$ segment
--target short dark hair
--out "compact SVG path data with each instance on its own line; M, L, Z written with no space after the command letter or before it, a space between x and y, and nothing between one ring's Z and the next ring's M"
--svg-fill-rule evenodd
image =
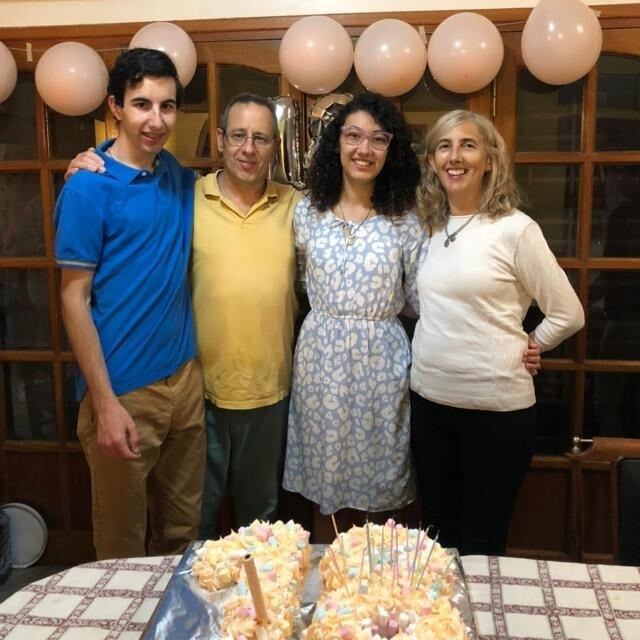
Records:
M420 178L420 165L412 146L411 132L403 116L389 99L373 92L366 92L357 96L343 107L324 130L305 177L311 203L321 212L332 208L338 203L342 189L343 173L340 158L340 139L341 129L350 114L362 111L367 113L386 131L393 134L384 166L376 178L372 198L372 204L378 213L389 216L400 215L416 205L416 191Z
M116 104L122 107L124 103L124 96L127 88L135 86L142 82L146 76L157 78L170 77L175 80L176 88L176 101L178 108L181 103L183 88L178 76L176 68L170 57L165 53L159 50L143 48L133 48L120 54L110 72L107 92L107 96L113 96Z
M268 109L272 116L273 122L273 135L278 138L278 125L275 104L273 100L269 98L248 92L243 92L233 96L226 105L221 116L219 128L225 133L228 125L229 113L232 107L237 104L256 104L264 107Z

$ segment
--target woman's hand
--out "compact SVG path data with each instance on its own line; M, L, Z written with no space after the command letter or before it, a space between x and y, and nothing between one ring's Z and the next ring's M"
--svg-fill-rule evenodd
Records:
M89 149L78 154L71 162L64 176L64 180L67 180L80 169L84 169L93 172L105 173L104 160L96 153L94 148L89 148Z
M526 370L533 376L536 376L541 367L541 353L539 345L529 336L527 348L524 351L522 360Z

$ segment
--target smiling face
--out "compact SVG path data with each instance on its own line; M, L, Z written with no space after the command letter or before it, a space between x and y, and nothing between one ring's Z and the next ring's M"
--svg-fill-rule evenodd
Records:
M152 160L161 149L174 129L177 115L176 84L173 77L153 77L147 76L138 85L126 87L122 106L117 105L113 96L109 96L109 105L119 125L118 132L118 145L125 150L129 158Z
M361 130L365 137L359 145L355 146L348 144L343 133L340 137L340 159L343 172L343 180L357 183L372 184L383 168L387 157L388 149L376 149L372 147L369 136L374 132L383 130L382 126L366 111L358 111L347 116L343 129L350 127L357 127Z
M239 184L247 186L258 186L264 183L268 175L269 167L275 156L276 145L273 136L274 125L272 112L265 106L251 102L247 103L238 102L229 109L226 131L217 130L217 137L218 149L223 155L224 171L228 178ZM253 138L249 137L244 143L235 147L228 138L234 134L243 134L247 136L258 136L271 141L265 146L256 146Z
M435 149L428 157L428 163L437 175L447 194L452 215L471 213L478 209L483 193L485 174L491 170L491 162L477 127L474 122L466 121L452 128L436 141Z

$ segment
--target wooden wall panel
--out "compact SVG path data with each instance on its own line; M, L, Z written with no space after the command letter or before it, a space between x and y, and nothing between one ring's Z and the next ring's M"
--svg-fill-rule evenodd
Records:
M613 550L612 529L610 525L613 515L611 501L610 474L608 470L591 470L583 466L582 482L583 486L582 507L584 515L583 544L583 560L588 561L613 561Z
M70 526L72 530L83 531L91 531L92 527L91 512L91 494L90 475L88 467L83 454L79 452L67 456L68 482L70 520Z
M24 503L34 508L42 515L49 530L63 529L64 523L61 498L63 486L59 471L58 452L34 452L25 450L23 451L6 451L6 459L8 479L8 493L11 501Z
M510 555L560 559L569 559L567 519L569 511L570 491L570 471L568 466L559 466L554 462L549 464L544 461L535 461L525 480L516 504L507 546Z
M45 552L38 564L73 565L94 561L96 559L93 544L91 532L80 532L74 531L70 532L54 531L50 531L48 542Z

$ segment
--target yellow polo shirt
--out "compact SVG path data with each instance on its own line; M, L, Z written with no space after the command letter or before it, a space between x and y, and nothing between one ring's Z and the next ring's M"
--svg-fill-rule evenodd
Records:
M294 209L301 195L291 187L269 181L264 194L244 217L220 192L217 180L218 172L197 180L195 187L195 207L192 274L194 311L199 357L204 371L206 397L219 407L231 409L251 409L270 405L282 400L290 391L294 319L297 307L294 291L295 271L295 252L292 226Z

